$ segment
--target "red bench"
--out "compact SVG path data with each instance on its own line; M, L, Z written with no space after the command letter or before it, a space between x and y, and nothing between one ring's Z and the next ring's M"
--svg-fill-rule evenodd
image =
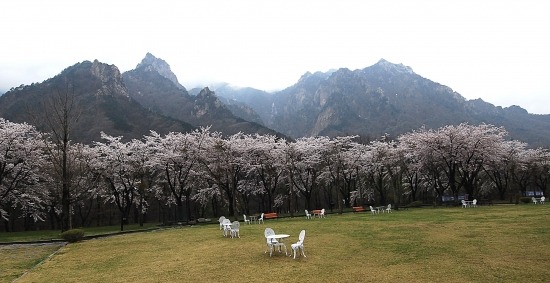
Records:
M313 210L313 218L318 217L326 217L326 215L321 211L323 210Z
M278 218L277 213L264 213L264 218L267 219L277 218L277 216Z
M353 207L354 214L356 212L358 212L365 211L364 207L360 206L356 207Z

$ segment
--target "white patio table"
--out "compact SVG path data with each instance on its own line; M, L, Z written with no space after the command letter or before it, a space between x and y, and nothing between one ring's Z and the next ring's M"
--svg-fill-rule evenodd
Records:
M286 238L290 237L290 235L286 234L277 234L273 235L267 236L267 239L274 239L278 241L285 249L285 255L288 255L287 251L286 242ZM280 246L279 247L279 251L282 252ZM271 248L270 255L271 256L272 254L272 250ZM280 241L281 239L282 241L282 242Z

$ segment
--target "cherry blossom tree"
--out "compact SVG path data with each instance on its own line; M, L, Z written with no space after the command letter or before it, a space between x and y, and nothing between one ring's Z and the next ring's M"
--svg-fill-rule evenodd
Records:
M246 175L246 182L249 186L243 186L240 190L243 196L247 195L251 196L255 195L268 197L260 199L265 211L276 211L274 202L277 191L281 186L286 168L284 159L286 146L285 141L273 135L248 135L243 138L241 154L244 156L244 171ZM250 213L248 205L246 207L246 213Z
M347 187L346 192L349 194L346 198L346 202L350 205L363 205L366 200L372 200L372 190L370 190L365 185L364 179L362 174L360 174L363 160L363 156L365 156L367 150L367 146L353 141L344 153L344 165L342 174L345 185Z
M393 166L394 160L393 156L394 152L394 142L376 141L372 141L368 146L365 156L364 166L360 172L364 175L369 186L375 190L381 204L386 204L390 188L389 177L390 179L389 171Z
M546 149L540 148L534 149L533 160L534 164L532 173L533 179L533 183L545 196L550 183L550 152Z
M159 151L155 144L150 144L148 139L140 140L136 140L134 139L125 144L129 147L130 156L129 160L130 170L134 172L130 176L136 179L137 185L135 185L135 189L137 189L137 196L135 209L138 216L138 221L140 226L143 226L144 222L144 218L147 213L150 203L154 199L153 186L161 174L160 170L158 170L157 161L154 157L158 156ZM132 186L133 182L128 184Z
M398 161L401 169L403 181L405 189L404 194L408 196L410 201L416 201L417 195L420 191L424 189L424 181L422 171L421 163L418 156L416 155L414 150L413 143L409 142L410 135L403 135L398 138L397 154L402 157Z
M473 126L465 124L462 124L456 127L458 133L463 137L464 141L463 147L459 149L458 154L459 169L458 173L459 179L459 188L463 187L468 195L475 196L476 183L479 178L479 174L482 170L484 165L497 157L500 149L500 144L504 141L504 137L509 133L502 127L496 127L492 125L482 124L477 126Z
M313 209L312 204L312 198L314 193L318 193L320 181L318 178L323 171L322 154L325 149L325 144L329 141L329 137L307 137L297 139L295 143L290 144L287 150L287 161L291 168L287 169L292 173L293 188L301 195L305 198L306 209L310 210Z
M338 214L343 214L343 200L349 205L350 196L352 189L351 187L354 179L353 177L356 171L356 163L357 157L347 154L352 146L353 140L357 136L346 136L344 137L336 137L330 140L324 141L322 144L326 147L321 151L321 157L325 166L324 167L324 171L320 177L335 186L337 195Z
M187 212L187 221L191 221L191 208L192 192L197 189L197 184L202 174L200 167L200 157L203 152L204 143L210 134L208 127L188 133L170 133L163 137L154 132L149 136L144 137L148 146L155 149L155 153L150 156L154 161L154 170L159 171L159 183L155 186L157 198L162 199L169 205L176 204L177 219L182 221L183 215L184 201ZM165 190L169 193L164 194Z
M222 208L237 220L240 212L248 214L255 203L262 212L279 211L288 204L292 216L302 204L307 209L324 207L336 197L338 212L342 214L344 206L374 200L384 205L390 202L400 203L402 195L408 195L413 202L423 190L432 192L436 202L440 202L443 195L465 193L473 196L496 193L502 200L506 194L538 189L546 193L550 178L550 153L544 149L527 149L527 144L516 141L505 141L506 131L502 128L484 124L472 126L465 123L457 126L445 126L435 130L423 128L400 136L395 142L387 138L360 145L353 136L331 138L325 137L305 137L291 142L272 135L248 135L240 133L225 137L206 128L187 133L172 133L162 136L154 132L140 140L121 142L122 138L102 134L103 142L97 142L93 146L50 140L31 126L9 122L0 118L0 217L11 222L18 215L27 219L41 220L50 212L49 217L52 222L65 212L67 203L70 218L76 215L81 225L89 219L94 201L99 204L100 199L117 207L120 212L122 231L133 208L137 213L141 225L155 196L161 207L175 206L177 220L182 220L186 212L188 222L199 208L203 218L210 204L215 217ZM69 218L69 229L74 219Z
M95 157L89 146L77 143L69 145L63 150L54 144L46 146L47 152L46 158L47 162L44 167L45 173L51 177L46 184L50 191L48 201L50 220L52 224L52 229L55 229L54 220L58 220L62 214L63 197L69 196L68 201L71 208L69 211L69 229L73 228L73 215L78 214L81 227L88 218L90 214L94 199L89 193L89 189L95 186L97 182L97 177L89 171L90 163ZM59 166L64 163L65 167ZM60 181L65 178L65 182ZM65 158L65 162L61 161Z
M223 139L220 133L212 133L205 142L201 163L206 172L205 177L209 178L210 183L214 185L213 187L222 191L225 195L229 210L229 215L233 215L234 219L238 220L237 201L237 193L239 181L243 178L243 172L244 164L242 156L243 148L246 148L241 140L245 136L241 133L234 134L227 139Z
M104 198L106 202L110 202L115 204L121 213L121 232L127 220L133 204L139 205L140 196L138 187L142 180L142 176L140 172L142 164L143 152L146 148L142 142L136 140L126 143L121 142L122 137L113 137L102 133L102 138L107 142L95 142L95 148L97 151L97 161L93 167L94 172L100 175L104 185L98 186L94 192L94 195L98 195Z
M410 145L417 153L420 159L423 163L423 168L428 171L433 188L437 194L437 200L439 203L445 189L449 188L457 201L460 188L464 188L469 195L474 195L475 184L482 169L487 160L497 154L499 146L507 132L502 128L484 124L477 126L472 126L464 123L457 126L447 126L434 130L429 130L422 128L418 131L413 131L408 138Z
M32 126L25 123L22 124L10 122L0 117L0 217L5 220L5 231L9 231L10 212L15 208L19 208L23 213L22 217L31 217L34 221L43 220L44 213L43 208L48 196L48 191L44 189L41 180L45 180L49 176L43 174L42 169L45 161L43 149L44 145L42 135Z
M371 147L363 141L361 143L355 142L350 143L350 145L344 152L344 161L343 179L349 191L349 205L363 205L367 202L370 202L374 200L374 190L369 184L367 169L370 164L370 160L369 159Z
M282 144L283 152L283 159L282 163L285 169L284 173L287 179L286 184L287 184L291 202L290 207L291 214L293 217L295 210L296 212L298 208L297 202L298 198L297 191L294 187L294 179L296 163L299 154L293 142L286 141ZM309 210L309 205L305 207Z
M499 144L499 150L494 157L490 159L485 163L484 168L485 175L490 179L492 185L486 187L495 188L498 193L500 200L504 200L507 192L509 191L512 178L513 171L518 161L520 154L526 150L527 144L519 141L506 141Z
M520 152L517 162L512 171L512 180L518 190L522 195L526 195L526 191L533 190L537 187L543 191L545 191L545 187L547 175L546 171L548 167L548 155L547 151L541 148L530 149Z
M386 181L394 204L400 204L401 195L404 193L403 188L403 172L405 171L403 167L403 159L405 158L398 146L397 142L389 139L389 135L385 135L382 140L385 144L388 155L386 159L385 165L386 169ZM388 200L385 204L390 202Z
M73 179L71 180L75 175L71 166L71 162L76 158L69 155L73 152L71 138L74 126L80 116L81 112L76 96L74 83L67 81L67 78L61 78L62 82L54 86L50 92L45 94L42 102L43 108L42 115L38 117L34 115L35 111L30 111L33 115L36 125L40 125L40 128L48 133L48 141L46 144L46 151L49 155L49 159L53 167L52 176L61 186L61 231L65 231L71 228L71 204L75 201L71 195Z

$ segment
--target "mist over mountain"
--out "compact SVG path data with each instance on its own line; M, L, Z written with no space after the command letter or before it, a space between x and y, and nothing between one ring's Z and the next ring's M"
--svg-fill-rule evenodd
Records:
M218 83L216 84L210 84L208 88L216 93L221 102L225 104L230 111L237 116L245 120L263 125L265 125L263 121L267 117L260 117L258 113L254 110L253 106L261 109L263 104L255 103L259 100L269 99L270 93L247 87L244 88L231 86L229 83ZM199 88L194 88L189 91L190 94L195 95L199 94L201 89Z
M519 106L503 107L495 106L480 99L467 101L464 97L447 86L434 82L415 73L412 68L401 64L394 64L382 59L374 65L353 71L345 68L324 73L320 72L304 74L297 83L277 93L270 94L255 90L247 89L243 91L236 89L228 93L221 91L220 95L248 104L257 112L267 126L294 138L321 135L333 136L348 135L360 135L375 138L387 133L394 136L415 130L423 126L434 129L446 125L457 125L463 122L474 124L486 123L505 127L509 132L511 138L527 142L532 146L550 146L550 115L540 115L530 114Z
M176 76L171 71L168 64L148 53L141 63L137 65L136 69L125 72L123 76L131 97L148 109L156 113L187 122L198 127L204 127L211 126L211 131L218 131L224 134L229 135L241 132L249 134L253 133L281 135L279 133L262 125L261 121L251 108L243 104L239 112L236 106L227 106L219 100L217 95L207 87L203 88L195 95L190 95L184 87L178 87ZM245 118L238 116L228 109L231 108Z

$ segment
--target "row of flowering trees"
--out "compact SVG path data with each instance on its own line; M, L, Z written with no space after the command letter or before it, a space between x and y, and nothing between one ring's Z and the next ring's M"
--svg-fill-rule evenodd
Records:
M124 141L120 138L102 134L103 140L90 145L70 144L65 152L68 171L62 179L56 173L57 152L46 136L30 125L13 123L0 118L0 216L4 219L6 232L12 230L17 219L37 221L49 220L54 228L59 218L62 203L67 191L72 217L79 218L81 224L93 209L100 210L107 205L117 207L121 228L131 218L142 223L153 205L172 208L174 213L172 218L177 221L189 220L195 217L230 215L236 219L238 215L287 210L291 215L304 209L334 207L340 214L345 207L375 203L403 204L421 198L425 201L440 203L443 195L457 196L464 193L474 196L493 196L503 199L508 195L534 190L546 191L550 174L550 154L544 149L528 149L524 142L505 140L507 133L503 128L483 124L476 126L465 124L443 127L435 130L422 128L391 140L386 136L378 141L359 143L357 137L308 137L290 141L271 135L253 135L237 134L225 137L218 133L203 129L187 133L170 133L163 136L153 132L139 140Z

